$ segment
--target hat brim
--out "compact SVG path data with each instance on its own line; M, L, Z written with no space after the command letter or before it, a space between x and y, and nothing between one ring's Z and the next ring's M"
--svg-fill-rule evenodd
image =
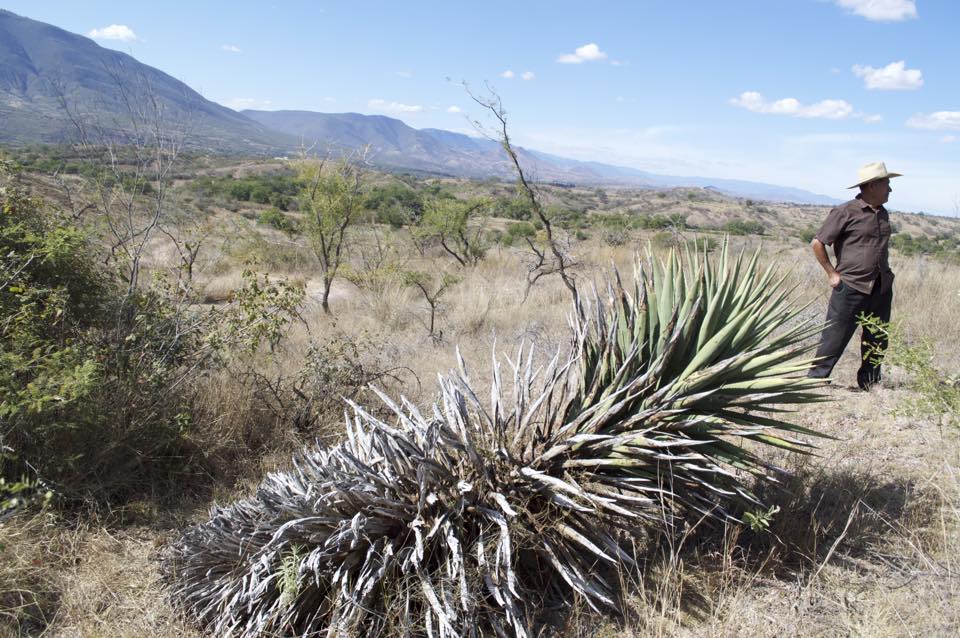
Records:
M857 183L847 188L849 189L853 189L868 183L882 179L892 178L901 176L903 175L898 173L890 172L883 175L877 176Z

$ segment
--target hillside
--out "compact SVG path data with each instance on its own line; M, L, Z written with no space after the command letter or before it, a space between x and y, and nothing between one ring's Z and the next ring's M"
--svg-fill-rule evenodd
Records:
M63 104L91 130L98 128L114 131L129 128L130 112L125 100L131 100L135 110L150 112L148 98L155 98L164 124L168 129L189 131L188 142L191 147L233 151L260 152L291 145L291 140L229 109L204 98L184 83L123 53L101 47L88 38L0 9L0 143L55 143L77 139L77 131Z

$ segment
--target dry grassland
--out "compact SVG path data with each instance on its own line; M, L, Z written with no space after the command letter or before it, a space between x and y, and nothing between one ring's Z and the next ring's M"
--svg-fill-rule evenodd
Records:
M663 636L951 636L960 634L960 434L923 419L900 415L896 410L908 393L902 371L888 369L882 386L868 393L854 391L858 348L850 347L835 372L829 402L801 410L796 420L836 438L821 441L818 457L773 459L793 471L794 478L779 489L767 489L767 499L780 507L767 534L733 526L718 528L702 520L680 537L635 547L641 569L624 575L626 616L617 620L578 609L568 621L562 635L601 638ZM308 293L303 323L296 324L283 350L268 364L279 370L296 369L309 343L343 340L357 344L358 356L369 369L392 370L382 383L422 404L432 400L435 375L455 366L455 346L461 350L479 387L485 387L491 355L513 354L522 343L532 344L541 358L566 345L569 297L558 279L546 279L525 294L525 266L520 251L494 248L477 267L457 271L462 280L444 296L438 319L443 338L429 338L423 325L429 309L411 289L361 290L340 280L331 299L332 317L321 314L314 273L295 258L275 273L304 279ZM156 557L166 541L186 525L202 519L209 501L161 511L146 502L91 518L65 520L52 513L15 520L0 527L0 540L9 558L0 569L0 636L37 635L72 637L197 636L170 608L158 576ZM896 260L894 315L912 337L933 339L941 370L960 370L960 267L918 258ZM224 431L210 435L227 439L246 427L244 436L275 437L274 451L236 470L237 483L218 486L212 496L222 502L249 493L263 471L284 466L291 451L314 436L336 440L337 425L302 434L268 424L228 378L211 379L208 408ZM777 261L813 319L824 315L828 289L807 247L791 235L825 214L825 208L782 206L768 223L780 229L765 248L765 259ZM603 282L612 264L630 274L635 253L646 241L639 234L624 246L612 247L593 241L575 244L581 287ZM222 301L238 281L239 266L231 251L235 237L225 236L200 270L208 302ZM677 210L678 198L663 199L654 193L610 193L609 207L618 210ZM700 225L728 219L737 202L709 194L695 204ZM437 252L412 263L421 269L451 269L450 261ZM157 245L153 266L161 268L168 251ZM925 218L910 219L902 223L922 230ZM756 237L734 240L750 249L758 243ZM288 241L278 234L263 233L269 242Z

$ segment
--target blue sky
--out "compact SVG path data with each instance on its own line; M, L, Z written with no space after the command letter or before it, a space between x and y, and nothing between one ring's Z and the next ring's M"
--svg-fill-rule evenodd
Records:
M101 45L119 49L186 82L210 99L233 108L290 109L388 114L418 128L433 127L470 132L468 117L482 115L459 86L462 80L479 90L489 81L503 98L516 142L543 151L670 174L747 179L795 186L842 198L861 164L880 159L905 176L893 182L892 208L959 214L960 191L960 3L953 0L659 0L624 2L362 2L138 2L32 0L3 3L11 11L92 37Z

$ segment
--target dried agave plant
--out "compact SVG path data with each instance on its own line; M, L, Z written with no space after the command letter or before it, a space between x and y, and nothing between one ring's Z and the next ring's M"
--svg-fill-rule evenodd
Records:
M595 608L617 608L617 569L632 564L622 545L629 534L697 516L731 517L762 505L750 490L756 480L775 480L778 472L758 455L759 443L806 453L810 446L795 435L815 433L783 420L789 405L817 401L820 382L803 376L810 363L801 340L820 328L799 321L799 312L772 267L760 273L758 256L730 258L725 246L717 262L673 251L666 260L648 259L629 292L617 276L573 322L573 352L536 370L530 351L522 348L505 376L495 357L489 400L482 400L474 390L461 359L459 372L440 378L440 399L426 414L404 399L399 405L381 394L396 419L387 424L353 403L343 444L304 452L291 471L269 475L251 499L213 510L209 521L191 529L171 546L163 565L179 605L215 635L378 636L532 636L542 610L562 608L578 597Z

